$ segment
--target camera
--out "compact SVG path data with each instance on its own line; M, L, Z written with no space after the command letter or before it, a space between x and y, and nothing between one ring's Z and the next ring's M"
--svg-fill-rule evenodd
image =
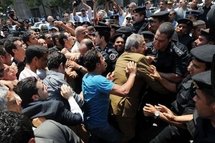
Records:
M74 0L73 5L74 6L76 7L77 6L81 3L81 0Z

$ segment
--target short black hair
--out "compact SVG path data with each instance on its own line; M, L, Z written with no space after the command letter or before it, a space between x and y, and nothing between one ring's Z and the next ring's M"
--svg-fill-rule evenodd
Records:
M17 37L10 37L5 41L4 45L5 49L10 55L14 56L13 49L17 49L16 45L13 43L16 41L21 41L21 38Z
M159 32L166 35L168 38L169 39L171 39L173 35L175 30L171 23L169 22L165 22L161 24L158 29Z
M47 66L49 70L56 69L58 69L61 63L64 65L62 66L64 66L67 60L64 54L61 53L57 51L53 51L55 52L51 52L48 56L48 59Z
M19 113L6 111L0 111L0 135L1 133L0 142L3 143L28 143L28 141L32 138L34 138L34 134L32 128L32 124L29 119L25 116Z
M44 56L44 55L48 53L48 49L42 46L38 45L31 45L30 47L29 45L26 51L26 63L29 63L27 64L31 63L34 57L40 58Z
M96 49L92 49L88 51L84 54L83 58L84 64L84 65L87 69L90 73L91 72L95 70L96 66L96 64L100 62L100 58L99 53Z
M60 33L59 38L58 36L59 42L59 44L63 47L65 47L65 41L63 40L68 40L68 38L64 33Z
M22 100L21 104L24 109L28 104L33 102L32 96L36 94L38 94L38 90L36 86L37 80L35 77L28 77L26 78L25 78L18 82L14 89L15 92L17 92L15 93L19 95Z

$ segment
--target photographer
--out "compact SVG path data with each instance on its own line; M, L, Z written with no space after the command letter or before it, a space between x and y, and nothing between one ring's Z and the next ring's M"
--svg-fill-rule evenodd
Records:
M89 22L91 21L92 15L92 8L88 5L82 0L75 0L73 3L73 18L75 22L81 22L81 23L86 21ZM83 4L83 8L81 10L81 15L79 16L80 15L76 15L76 11L78 4L79 6L81 2Z

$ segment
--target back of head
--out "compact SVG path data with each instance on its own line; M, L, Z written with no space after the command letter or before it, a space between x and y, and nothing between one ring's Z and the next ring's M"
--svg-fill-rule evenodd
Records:
M17 85L14 90L16 93L17 94L19 95L22 100L21 104L24 109L28 104L33 102L32 96L38 93L38 90L36 85L37 81L38 80L34 77L28 77L26 78L25 78L18 82Z
M34 134L32 129L32 125L29 119L23 115L15 112L1 111L0 112L0 135L1 133L0 142L3 143L28 143L33 137L34 139Z
M60 53L61 52L53 51L55 52L51 52L48 56L48 59L47 66L49 70L58 69L60 65L61 64L65 65L65 64L67 60L64 54Z
M167 35L168 39L172 39L171 38L173 35L175 30L173 26L170 22L165 22L163 23L159 26L158 31L163 34Z
M30 64L32 61L34 57L40 58L44 56L44 55L48 53L48 49L42 46L38 45L31 45L30 47L29 45L26 51L26 63Z
M142 35L136 34L131 34L127 39L125 45L125 51L131 51L131 48L138 48L142 41L143 42L144 41L144 37Z
M96 68L96 64L100 62L100 58L99 53L97 50L93 49L92 49L88 51L84 54L83 61L84 61L84 65L87 69L90 73L91 72L95 70Z

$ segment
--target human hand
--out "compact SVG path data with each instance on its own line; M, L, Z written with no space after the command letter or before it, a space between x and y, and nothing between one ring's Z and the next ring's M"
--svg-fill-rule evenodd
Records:
M155 62L156 57L152 56L146 56L146 58L149 64L151 64L154 60Z
M126 67L126 72L130 74L136 74L137 70L137 64L134 62L130 61L130 63L129 61Z
M65 84L64 83L61 87L61 91L60 92L62 96L66 99L70 99L69 98L72 94L72 88L69 86Z
M159 104L154 107L160 110L160 112L165 113L170 115L174 115L174 113L168 108L164 105Z
M108 80L113 81L114 77L114 72L109 72L106 77Z
M154 65L150 65L150 71L149 69L150 73L150 77L151 75L154 79L158 80L161 80L162 79L159 73Z
M146 104L143 108L143 112L145 116L154 116L154 113L158 110L155 108L156 107L150 104Z

